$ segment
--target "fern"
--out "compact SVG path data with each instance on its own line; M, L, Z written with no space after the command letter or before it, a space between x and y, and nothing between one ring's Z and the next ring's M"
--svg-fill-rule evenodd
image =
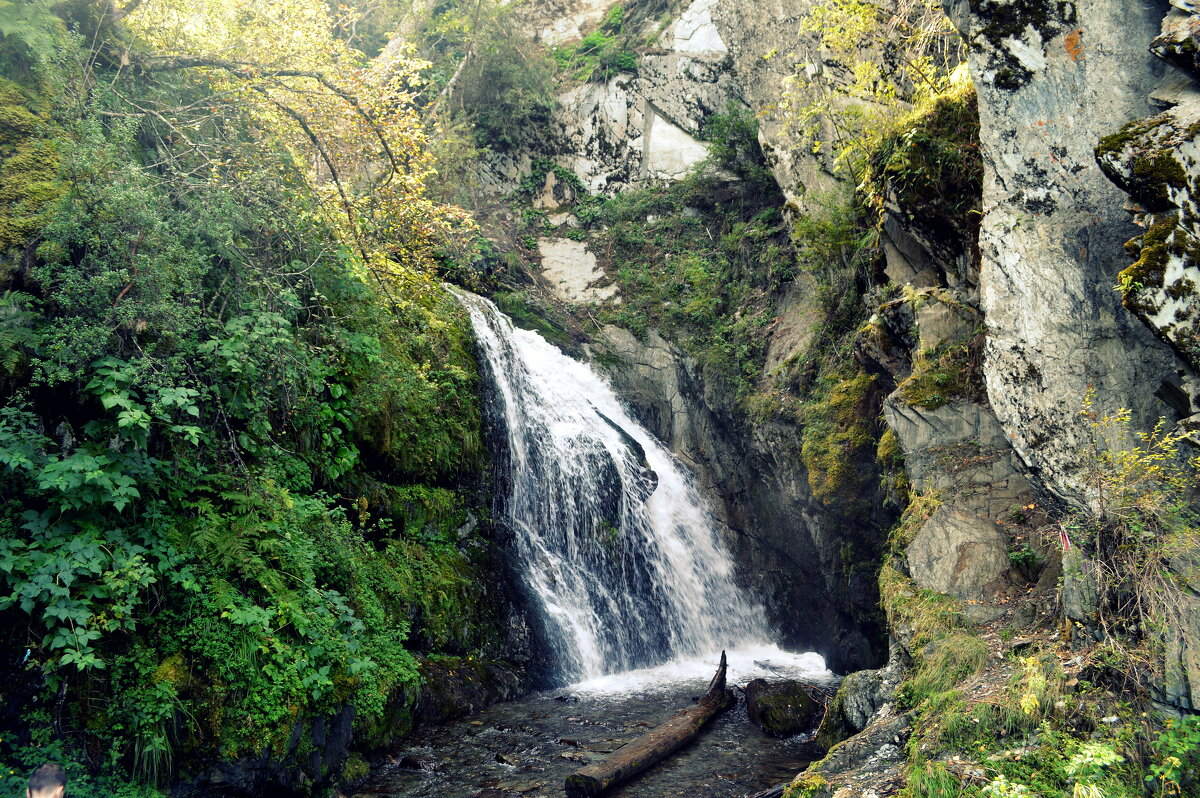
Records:
M28 294L9 290L0 295L0 374L15 375L26 358L29 351L35 350L39 341L39 335L30 328L31 322L38 318L38 314L28 309L35 299ZM0 14L4 8L0 5Z
M0 0L0 35L5 39L14 39L24 44L33 56L53 51L62 23L50 10L50 4L44 0L35 0L31 2L13 2L9 0Z

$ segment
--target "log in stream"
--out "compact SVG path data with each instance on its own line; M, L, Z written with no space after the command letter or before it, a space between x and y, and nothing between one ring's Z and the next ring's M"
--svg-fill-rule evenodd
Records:
M669 756L698 735L703 726L716 715L731 705L732 697L726 687L726 653L722 651L720 663L707 691L699 700L696 706L681 710L660 725L616 750L602 761L583 768L566 778L565 787L568 798L589 798L627 780Z

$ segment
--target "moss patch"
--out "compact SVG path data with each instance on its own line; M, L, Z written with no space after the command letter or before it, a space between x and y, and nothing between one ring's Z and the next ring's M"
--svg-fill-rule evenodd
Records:
M0 77L0 285L4 282L15 265L17 255L44 222L44 212L64 193L64 186L59 178L57 149L50 124L32 110L31 102L17 84Z
M804 431L801 451L814 497L826 504L840 501L856 507L865 501L869 493L867 486L878 474L874 462L877 445L878 425L875 419L880 396L875 376L860 371L829 383L826 391L818 390L812 400L803 406Z
M882 212L885 203L899 204L906 223L925 230L931 240L960 253L975 241L981 216L978 212L982 195L983 167L979 144L979 122L976 91L972 83L939 95L890 128L871 154L862 186L876 212Z
M1130 242L1127 248L1137 252L1137 260L1118 275L1118 286L1122 293L1124 306L1134 312L1153 313L1155 309L1139 296L1144 289L1162 287L1169 261L1172 256L1179 213L1168 213L1156 216L1154 222L1146 233Z
M931 351L921 351L914 360L912 374L898 388L901 399L911 406L933 410L955 399L966 399L970 401L981 402L986 399L986 387L983 380L982 364L984 336L980 333L965 343L952 343Z

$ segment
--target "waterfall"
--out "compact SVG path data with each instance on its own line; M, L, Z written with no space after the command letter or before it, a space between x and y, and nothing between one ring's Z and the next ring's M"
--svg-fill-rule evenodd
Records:
M561 679L575 681L687 657L710 656L722 649L764 643L768 638L762 608L734 585L732 560L721 541L708 504L681 463L632 416L607 383L586 365L570 358L537 334L516 328L488 299L458 292L470 315L480 347L482 369L489 385L488 418L505 436L507 461L499 505L501 519L513 530L518 570L543 627Z

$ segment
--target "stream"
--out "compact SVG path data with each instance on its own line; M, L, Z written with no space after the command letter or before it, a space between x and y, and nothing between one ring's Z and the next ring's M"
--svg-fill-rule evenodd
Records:
M418 730L393 756L393 764L380 771L354 798L417 798L495 798L564 796L563 782L570 773L599 759L663 721L704 692L716 668L716 659L698 658L602 677L494 706L460 721ZM765 735L749 722L741 690L734 688L737 705L715 718L698 738L678 753L629 782L604 793L613 798L742 798L793 778L811 760L813 752L807 735L780 740ZM741 687L754 678L800 680L832 691L837 682L817 654L791 654L769 645L729 652L729 684Z

